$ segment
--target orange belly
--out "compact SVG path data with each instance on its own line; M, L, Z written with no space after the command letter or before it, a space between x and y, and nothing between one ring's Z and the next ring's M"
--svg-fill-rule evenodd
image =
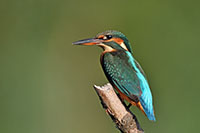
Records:
M126 100L127 101L133 105L136 106L146 115L142 106L140 102L141 101L137 102L137 103L132 100L118 89L116 86L114 86L117 91L118 91L120 96L122 100Z

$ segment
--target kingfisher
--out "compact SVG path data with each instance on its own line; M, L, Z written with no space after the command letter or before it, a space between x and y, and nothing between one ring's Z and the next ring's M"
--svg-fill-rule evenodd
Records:
M127 101L132 105L136 106L147 116L149 120L156 121L154 113L153 102L151 91L145 74L139 63L137 62L133 56L133 52L130 44L128 40L124 34L118 31L110 30L97 34L95 37L78 41L72 43L75 45L95 45L99 46L104 49L100 57L100 61L104 72L108 80L118 93L121 99Z

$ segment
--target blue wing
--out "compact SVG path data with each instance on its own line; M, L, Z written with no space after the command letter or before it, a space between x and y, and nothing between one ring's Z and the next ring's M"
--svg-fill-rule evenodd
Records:
M122 51L117 51L119 52L105 53L104 56L102 64L106 75L109 80L110 81L114 83L120 90L123 93L131 99L135 99L135 95L138 98L147 116L150 120L155 120L153 106L152 101L152 97L151 93L150 88L146 79L146 77L138 62L134 59L131 53L127 51L126 52Z

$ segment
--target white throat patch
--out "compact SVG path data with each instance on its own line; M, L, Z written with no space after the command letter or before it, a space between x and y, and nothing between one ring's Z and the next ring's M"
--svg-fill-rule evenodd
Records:
M102 43L96 45L103 47L105 53L106 52L110 52L116 50L114 49L113 48Z

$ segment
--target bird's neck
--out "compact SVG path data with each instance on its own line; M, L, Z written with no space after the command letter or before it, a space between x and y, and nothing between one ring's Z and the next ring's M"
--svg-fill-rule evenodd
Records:
M109 52L113 52L117 50L115 49L110 46L106 45L102 43L97 45L99 46L104 50L103 53L103 54Z

